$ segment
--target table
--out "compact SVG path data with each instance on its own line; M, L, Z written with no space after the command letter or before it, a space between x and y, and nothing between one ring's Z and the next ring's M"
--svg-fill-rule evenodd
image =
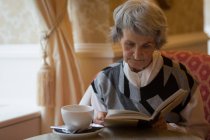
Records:
M103 128L103 130L99 133L93 136L86 137L68 138L66 139L72 140L70 139L79 140L104 140L102 139L111 140L201 140L201 139L193 135L181 133L179 132L171 131L164 129L164 130L148 128L146 129L139 128L135 127L125 126L115 127L117 126L113 127L109 127ZM57 135L53 133L49 133L41 135L26 139L27 140L64 140L64 138Z

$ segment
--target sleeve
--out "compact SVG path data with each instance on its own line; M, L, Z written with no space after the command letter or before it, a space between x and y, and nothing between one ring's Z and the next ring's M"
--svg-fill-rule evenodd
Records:
M203 103L201 96L201 95L198 88L195 91L195 92L191 98L191 99L185 108L181 111L181 115L182 117L185 121L184 123L176 124L174 124L170 125L170 129L176 129L176 130L188 133L192 133L200 137L205 138L208 134L210 131L210 126L206 120L205 121L205 116L204 112Z
M91 105L94 109L95 111L100 112L98 111L103 112L107 112L107 110L105 106L99 101L95 93L94 92L93 87L92 89L92 85L90 85L86 91L79 104L84 105Z
M83 99L81 99L79 104L82 105L91 105L91 98L92 94L91 87L90 85L84 94L82 98Z
M105 105L101 103L98 99L95 93L93 93L91 97L91 103L95 111L100 112L107 112L107 108L104 106Z
M198 87L195 91L195 92L191 98L191 99L185 108L182 110L181 115L184 120L186 120L186 124L187 126L196 125L205 124L208 122L205 119L204 109L203 107L203 103L200 92L199 93L199 89Z

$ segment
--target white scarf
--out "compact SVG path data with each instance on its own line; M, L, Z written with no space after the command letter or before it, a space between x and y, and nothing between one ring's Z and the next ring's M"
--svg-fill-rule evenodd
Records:
M151 64L146 68L143 70L137 73L132 71L131 70L128 64L124 61L124 68L123 70L126 76L131 83L135 86L141 88L139 87L143 87L147 85L153 80L160 70L163 64L163 59L160 52L158 51L154 51L153 56L153 60Z

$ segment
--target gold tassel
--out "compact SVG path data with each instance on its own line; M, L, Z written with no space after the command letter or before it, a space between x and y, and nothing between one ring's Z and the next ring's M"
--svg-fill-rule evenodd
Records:
M47 56L46 50L44 50L43 58L44 62L41 68L38 73L37 86L38 84L38 105L48 107L53 107L55 103L54 104L55 96L55 90L54 75L53 70L49 65L46 60Z

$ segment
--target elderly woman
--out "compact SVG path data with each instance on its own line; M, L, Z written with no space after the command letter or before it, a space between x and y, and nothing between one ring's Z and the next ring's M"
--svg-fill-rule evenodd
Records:
M204 118L204 114L201 97L197 87L197 82L188 72L184 66L169 59L162 56L158 50L163 46L166 41L166 37L167 23L166 18L162 10L155 4L148 0L129 0L116 8L113 15L115 24L112 29L111 34L114 43L118 43L121 45L123 52L123 61L110 65L102 70L93 81L86 91L85 96L88 94L91 95L91 104L97 113L95 120L96 123L102 123L109 109L121 109L138 111L147 114L152 114L157 106L180 89L184 89L188 91L186 97L183 101L164 117L165 122L176 124L176 130L182 128L183 131L188 131L197 132L198 135L203 136L208 125ZM84 105L84 99L80 101Z

